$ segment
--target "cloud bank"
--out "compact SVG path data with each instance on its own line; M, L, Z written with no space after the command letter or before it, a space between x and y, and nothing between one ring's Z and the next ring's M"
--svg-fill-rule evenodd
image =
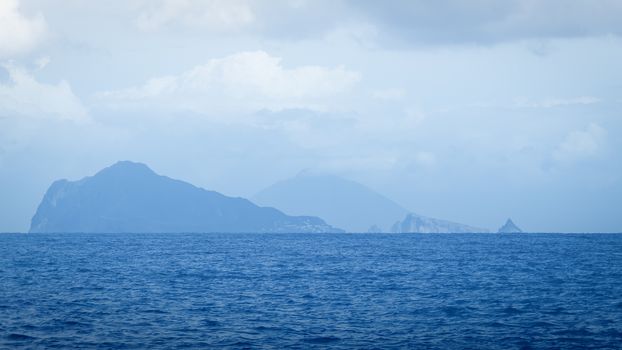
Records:
M349 90L360 80L360 74L346 69L341 66L330 68L319 66L303 66L288 68L283 65L281 58L272 56L263 51L252 51L239 53L218 59L213 59L178 75L163 76L150 79L142 85L119 90L100 93L98 98L116 103L148 102L153 105L162 105L199 112L216 112L229 111L250 112L262 109L307 108L325 108L330 99Z
M165 0L157 2L155 1L151 3L151 8L145 10L136 18L136 24L139 29L148 32L153 32L166 27L171 26L180 25L186 27L199 29L204 28L217 31L235 31L243 28L253 23L254 19L254 14L252 9L246 1L240 0L208 0L204 1L188 0Z
M33 119L39 119L43 118L81 122L88 120L88 112L79 99L73 92L68 82L63 80L56 84L48 84L37 81L31 73L23 68L9 64L0 65L0 69L4 69L8 75L8 81L0 84L0 111L4 116L25 117Z
M42 15L38 14L32 17L25 17L19 10L19 2L16 0L2 0L0 3L0 58L5 58L26 52L34 48L43 38L46 33L46 22Z
M622 2L615 0L551 0L547 1L529 0L509 0L505 1L487 0L472 1L462 0L451 0L429 1L422 0L402 1L393 0L380 2L371 0L353 0L348 2L354 11L383 30L385 34L385 39L392 40L397 39L403 43L414 44L489 44L528 39L548 39L614 35L618 36L622 35Z

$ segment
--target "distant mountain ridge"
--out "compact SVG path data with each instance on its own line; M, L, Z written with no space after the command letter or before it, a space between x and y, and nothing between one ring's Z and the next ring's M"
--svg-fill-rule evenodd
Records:
M344 229L349 232L366 232L375 225L375 231L388 232L391 224L405 216L409 211L398 204L376 192L356 182L331 175L319 175L307 173L301 173L294 177L278 182L261 191L251 199L261 205L278 207L286 213L292 215L298 215L305 213L321 217L328 223Z
M368 232L372 233L385 232L405 233L410 232L488 232L488 230L460 224L444 220L429 218L415 214L388 198L359 183L332 175L318 175L307 173L302 173L294 177L278 182L261 191L253 197L254 201L262 205L278 207L287 214L296 215L304 213L321 217L329 224L342 228L349 232Z
M322 219L310 216L289 216L274 208L260 207L245 199L229 197L216 192L202 189L185 182L158 175L144 164L127 161L122 161L100 171L93 176L77 181L58 180L50 186L31 221L30 232L91 232L95 233L138 232L293 232L343 232L341 230L326 224Z

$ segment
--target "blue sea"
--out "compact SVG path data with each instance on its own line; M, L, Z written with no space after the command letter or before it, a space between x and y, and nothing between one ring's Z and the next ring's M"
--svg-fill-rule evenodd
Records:
M254 349L394 349L409 348L440 349L527 349L622 348L622 234L403 234L399 235L359 234L5 234L0 235L0 348L129 349L211 348Z

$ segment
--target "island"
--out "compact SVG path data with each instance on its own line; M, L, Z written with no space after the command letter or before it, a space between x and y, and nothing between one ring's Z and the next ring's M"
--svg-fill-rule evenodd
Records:
M510 218L508 218L503 226L499 228L498 233L522 233L523 231L516 225L514 223Z
M489 233L487 229L470 226L449 221L431 218L412 213L408 213L404 219L395 223L391 228L391 232L396 233Z
M268 233L330 233L343 231L327 224L320 218L312 216L290 216L272 207L261 207L244 198L229 197L217 192L203 189L188 183L157 174L144 164L128 161L121 161L79 181L57 180L49 187L32 219L29 232L34 233L58 232L77 233L178 233L245 232Z
M488 232L488 230L458 223L424 216L413 212L361 183L334 175L318 174L311 171L303 171L296 176L276 183L259 192L253 199L257 203L278 208L289 214L300 215L313 215L323 218L327 223L344 229L349 232L386 233L455 233Z

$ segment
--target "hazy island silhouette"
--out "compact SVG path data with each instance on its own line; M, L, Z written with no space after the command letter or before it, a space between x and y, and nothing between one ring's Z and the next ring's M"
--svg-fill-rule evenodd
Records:
M361 184L335 176L302 173L291 179L279 182L259 192L252 200L230 197L217 192L197 187L189 183L157 174L144 164L130 161L120 161L92 175L77 181L57 180L49 187L31 221L29 232L66 232L105 233L131 232L146 233L202 232L315 233L365 232L378 233L485 233L487 229L419 215L411 212L393 201ZM522 232L510 220L499 232Z

